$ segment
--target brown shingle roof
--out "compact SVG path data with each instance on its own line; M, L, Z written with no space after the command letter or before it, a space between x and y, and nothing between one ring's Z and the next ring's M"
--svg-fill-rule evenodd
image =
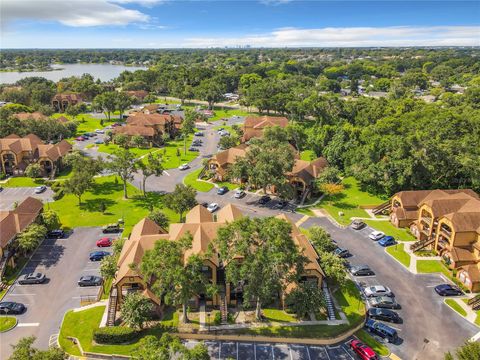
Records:
M454 246L450 252L452 258L455 262L464 261L470 261L474 262L475 261L475 257L472 251L468 249L463 248Z
M27 113L29 112L22 112L14 115L16 118L23 121L28 119L39 120L45 120L49 118L43 114L39 112Z
M156 134L154 129L150 127L143 126L129 125L131 124L124 126L119 126L114 128L113 131L114 134L124 134L130 136L145 136L152 137Z
M244 125L245 127L249 127L258 129L262 129L268 126L275 126L286 127L288 124L288 119L285 117L262 116L261 117L255 116L248 116L245 120Z
M72 101L81 102L83 101L83 99L81 95L77 93L59 93L54 96L52 100L61 101L66 100L70 102Z
M8 150L14 152L12 153L18 154L25 151L29 151L33 152L37 150L39 145L43 144L42 140L37 136L33 134L30 134L22 138L21 138L14 134L12 134L4 138L0 139L0 151Z
M295 160L293 168L291 172L287 173L287 175L292 176L298 177L302 179L308 183L317 178L320 174L328 165L327 159L320 157L312 161L308 161L297 159Z
M137 113L128 117L126 121L128 125L145 126L164 125L170 122L175 122L175 117L169 114L161 114L155 113L153 114Z
M232 164L235 163L236 159L239 157L244 157L246 154L248 147L249 146L245 144L241 144L239 145L220 152L213 156L212 159L219 163L220 166L224 166L228 164Z
M474 197L478 198L478 196L474 191L470 189L444 190L440 190L415 190L403 191L399 192L394 195L399 197L404 207L419 207L421 202L426 200L430 200L437 199L447 196L450 194L464 193Z
M29 225L35 221L44 206L41 201L32 197L28 197L23 202L19 204L17 208L11 211L6 211L0 212L0 247L3 248Z

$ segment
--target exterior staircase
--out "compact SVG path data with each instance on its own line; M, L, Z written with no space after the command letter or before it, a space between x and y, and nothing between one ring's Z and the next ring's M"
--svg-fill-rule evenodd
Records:
M327 310L328 320L334 320L336 319L335 314L335 309L333 301L329 290L326 281L322 281L322 288L324 296L326 303Z
M372 213L375 215L377 215L385 213L390 209L390 201L387 201L379 205L373 209L372 208Z
M106 325L109 326L114 326L115 324L116 315L117 301L117 289L113 288L110 294L108 305L108 312Z
M223 324L227 324L228 322L228 311L227 302L225 294L221 294L220 310L221 316L221 323Z
M435 238L433 237L422 240L420 240L411 245L410 246L410 250L414 252L421 250L435 242Z
M302 197L300 201L300 205L303 205L308 195L309 195L310 191L309 189L306 189L302 196Z
M480 310L480 294L468 300L467 305L471 306L472 308L472 310Z

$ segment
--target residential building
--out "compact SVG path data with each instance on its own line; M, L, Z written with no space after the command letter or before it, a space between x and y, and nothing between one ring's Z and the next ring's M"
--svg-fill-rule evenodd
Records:
M64 112L68 106L71 106L79 104L83 102L83 99L81 95L77 93L65 93L63 94L56 94L52 99L51 103L56 112Z
M134 97L135 98L139 101L142 102L149 93L147 91L143 90L133 90L131 91L126 91L126 92L130 97Z
M160 114L156 113L152 114L138 113L133 113L126 119L126 126L118 126L113 129L113 134L124 134L130 137L138 135L144 137L150 145L160 145L163 141L163 137L165 134L172 138L177 134L183 120L180 116L168 114Z
M461 189L457 190L435 190L403 191L396 194L390 199L390 220L396 227L409 227L411 232L417 237L418 242L411 246L415 251L428 247L441 256L447 265L453 269L457 269L457 278L468 288L473 291L480 291L480 199L477 193L469 189Z
M12 267L14 265L12 255L14 255L10 246L20 233L24 231L28 226L36 221L43 209L43 203L39 200L32 197L28 197L13 210L7 211L0 211L0 280L8 262Z
M286 173L287 178L296 191L296 194L299 199L310 194L314 187L315 181L320 174L328 165L328 163L325 158L321 157L311 161L300 160L297 153L295 151L295 160L292 170ZM208 171L212 171L214 180L219 181L226 181L228 176L228 168L236 162L237 158L245 157L249 147L245 144L241 144L239 145L220 152L214 155L208 162ZM237 180L233 179L229 179L230 182L240 182ZM275 192L274 188L269 189Z
M40 120L45 120L49 118L45 115L39 112L34 112L30 113L26 112L22 112L14 115L16 118L22 121L29 120L27 119Z
M179 223L171 224L168 232L157 225L152 221L146 218L135 225L129 238L125 243L118 261L118 270L113 284L117 294L117 307L121 304L124 296L130 292L139 291L156 305L161 306L161 300L151 292L148 280L144 279L138 270L143 257L146 251L153 249L156 241L161 240L177 241L190 232L193 239L192 247L185 252L184 261L194 254L201 255L211 254L209 249L217 235L218 228L243 216L240 210L232 204L228 204L214 215L199 204L188 212L185 223ZM229 305L234 305L243 298L243 291L241 286L236 286L225 282L225 270L222 262L215 250L205 261L203 271L212 283L219 287L219 292L215 295L199 294L192 299L192 304L197 305L200 300L204 300L207 305L218 306L223 302ZM318 255L304 234L284 214L277 217L288 222L292 225L292 239L302 253L308 260L305 266L303 281L313 281L320 287L324 274L318 263ZM291 291L295 287L293 283L287 285L287 291Z
M246 142L253 138L262 137L263 135L263 131L266 127L277 126L284 128L288 125L288 119L285 117L261 116L262 117L254 116L248 116L245 120L243 127L243 133L242 142Z
M54 176L56 172L62 168L62 160L65 155L72 150L72 146L67 141L63 140L56 144L45 144L40 138L33 134L30 134L22 138L15 134L11 134L5 138L0 139L0 159L2 172L8 175L22 175L29 164L35 163L39 163L41 167L44 176Z

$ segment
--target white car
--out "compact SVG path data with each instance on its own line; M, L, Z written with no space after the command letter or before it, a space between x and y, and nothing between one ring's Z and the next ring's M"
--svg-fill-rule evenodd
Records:
M370 239L376 241L377 241L384 237L386 235L382 232L378 231L373 231L369 236Z
M109 130L114 128L110 125L107 126L103 129L108 129Z
M44 185L36 187L35 186L34 192L36 193L34 194L39 194L44 192L45 190L46 192L47 187Z
M366 297L386 296L390 296L389 297L393 296L391 290L387 287L380 285L373 285L375 286L370 286L365 288L364 291Z
M182 171L185 170L189 169L190 168L188 164L183 164L178 167L178 169Z
M216 203L212 203L207 206L207 210L212 213L216 211L217 209L218 211L219 205Z
M105 131L101 129L97 129L96 128L95 133L100 134L104 134L105 132Z
M244 195L245 197L245 191L244 191L241 189L237 189L234 194L234 197L237 199L239 199L243 197Z

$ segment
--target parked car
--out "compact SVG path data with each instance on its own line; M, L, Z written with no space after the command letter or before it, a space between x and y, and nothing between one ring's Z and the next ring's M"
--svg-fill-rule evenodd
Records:
M191 146L193 147L189 147L188 151L195 152L199 152L199 149L195 147Z
M454 296L463 295L463 291L457 286L449 284L443 284L439 285L434 288L437 293L441 296Z
M84 141L87 139L83 136L79 136L74 139L77 141Z
M204 136L204 133L202 132L197 132L193 135L197 136L202 137Z
M373 307L368 309L368 317L372 319L386 321L395 323L399 323L401 320L398 314L394 311L389 309L381 308L373 308Z
M37 272L35 273L31 273L25 274L19 277L18 283L22 285L33 284L40 284L46 281L46 275L41 273Z
M103 280L101 277L97 276L82 276L78 282L78 286L82 287L87 286L98 286L102 285L103 281Z
M354 265L349 268L350 273L355 276L368 276L375 275L375 273L370 269L368 265Z
M98 134L104 134L105 132L105 131L101 129L97 129L94 131Z
M378 231L373 231L369 236L370 239L376 241L377 241L384 237L386 235L382 232Z
M334 250L334 254L340 257L341 258L346 258L350 256L349 250L338 247Z
M25 312L26 308L24 304L13 302L0 302L0 314L7 314L5 315L13 314L17 314L15 315L21 314Z
M219 205L216 203L212 203L208 205L207 210L212 213L219 209Z
M229 190L228 187L224 186L223 186L219 188L218 187L217 193L218 195L222 195L226 194Z
M35 194L39 194L45 192L47 188L45 185L40 185L42 186L34 187L36 188L34 190Z
M400 308L400 305L396 302L394 298L387 296L376 296L378 297L373 297L369 299L369 302L371 306L377 308L398 309Z
M365 329L369 332L377 335L391 343L396 343L398 340L398 335L396 330L392 328L385 324L376 321L372 319L368 319L365 324Z
M284 208L288 205L288 201L284 200L278 200L274 206L271 208L280 210Z
M95 252L90 253L89 257L90 261L101 261L104 257L112 255L108 252L104 251L93 251Z
M366 297L385 296L393 297L393 294L389 288L385 286L381 285L373 285L375 286L371 286L364 288L364 292Z
M241 189L237 189L234 194L234 197L237 199L239 199L245 196L246 195L245 191Z
M258 204L263 205L267 204L271 199L268 195L266 195L262 196L258 201Z
M386 247L397 244L394 238L395 237L390 236L385 236L379 240L378 243L380 245L383 247Z
M182 171L185 170L189 169L191 167L187 164L183 164L179 166L178 169Z
M47 233L47 238L52 239L56 239L65 237L65 233L64 231L60 229L55 229L57 230L52 230Z
M113 239L109 237L102 237L101 239L97 240L96 245L98 247L110 247L112 245L113 241Z
M94 143L98 145L101 144L105 143L104 142L104 140L100 139L96 139Z
M102 233L116 233L120 232L121 228L119 224L118 223L116 224L110 224L103 227L102 228Z
M360 341L355 339L356 340L352 340L350 344L350 348L363 360L378 360L378 357L374 350L369 347Z
M366 225L363 221L356 219L352 221L351 226L353 229L358 230L362 229Z

